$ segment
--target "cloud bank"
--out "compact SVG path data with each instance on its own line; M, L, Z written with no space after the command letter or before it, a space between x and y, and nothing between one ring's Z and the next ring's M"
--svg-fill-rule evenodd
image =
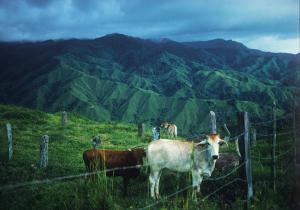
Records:
M207 40L216 38L231 39L241 41L248 47L260 49L266 51L299 53L298 17L299 7L297 0L209 0L164 0L158 1L132 0L35 0L0 0L0 41L29 40L64 39L71 38L94 38L116 32L144 38L168 38L178 41L184 41Z

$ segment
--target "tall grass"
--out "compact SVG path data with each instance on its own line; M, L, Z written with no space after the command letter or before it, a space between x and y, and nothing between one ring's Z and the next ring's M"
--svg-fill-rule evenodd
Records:
M0 186L34 180L38 180L86 172L81 155L85 150L91 148L91 138L100 133L103 148L126 149L138 145L145 145L151 141L151 129L147 129L144 138L137 137L137 128L134 124L116 123L101 123L89 120L76 114L69 113L67 126L62 127L60 123L60 113L50 114L18 107L0 105L0 156L1 160L0 171ZM148 173L145 166L140 177L130 181L127 196L123 198L122 191L123 186L121 177L106 177L102 172L93 183L88 179L82 178L29 186L19 188L0 191L0 209L139 209L157 202L150 198L149 193ZM192 199L192 188L177 194L167 199L163 199L168 195L180 190L191 184L191 175L187 173L178 174L168 170L164 170L161 178L160 191L162 198L158 204L148 209L202 209L206 210L219 209L242 209L244 204L242 193L239 187L238 183L234 183L216 193L204 201ZM259 160L253 160L253 173L255 194L251 209L289 209L289 194L292 185L288 173L284 175L285 169L284 164L279 164L278 176L283 175L278 180L278 193L274 193L270 190L268 181L270 172L270 168L267 161ZM49 147L49 167L45 170L39 169L38 165L39 157L39 145L43 134L48 134L50 138ZM5 133L4 126L9 121L13 127L14 155L12 161L8 162L4 161L5 157ZM203 197L212 192L236 177L236 172L225 179L218 181L204 181L201 186ZM251 151L253 155L258 156L269 157L269 143L265 141L258 141L258 146ZM214 177L222 176L225 172L216 170L213 174ZM286 150L290 145L281 145L278 152ZM234 146L230 145L225 151L234 153ZM288 154L282 161L288 161ZM265 184L257 182L266 180Z

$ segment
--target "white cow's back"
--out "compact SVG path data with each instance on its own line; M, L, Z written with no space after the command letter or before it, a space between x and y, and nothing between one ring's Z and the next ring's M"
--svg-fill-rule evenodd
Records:
M191 170L193 162L192 157L193 147L193 143L189 142L176 141L172 140L164 139L160 139L149 144L147 152L148 162L151 167L156 170L167 168L173 170L182 172Z

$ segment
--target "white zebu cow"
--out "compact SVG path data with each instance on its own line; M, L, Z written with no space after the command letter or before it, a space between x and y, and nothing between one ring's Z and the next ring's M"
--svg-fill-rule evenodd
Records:
M161 139L150 143L147 149L147 156L149 165L151 170L150 174L149 179L151 186L151 197L155 198L159 198L159 182L162 169L167 168L174 171L185 172L192 171L193 187L197 187L197 192L200 193L200 185L204 176L211 176L212 171L214 170L216 159L220 158L219 157L219 145L227 142L219 138L219 134L212 134L208 136L207 135L207 139L200 142L201 143L196 143L184 141L177 141L165 139Z

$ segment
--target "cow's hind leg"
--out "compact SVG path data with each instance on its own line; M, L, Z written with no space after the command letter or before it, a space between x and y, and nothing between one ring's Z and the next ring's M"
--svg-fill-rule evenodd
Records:
M157 184L157 180L160 180L158 179L159 177L159 171L154 171L152 168L150 174L149 179L151 187L150 185L150 187L151 197L155 199L156 198L157 198L155 193L155 189Z
M158 172L158 175L156 179L155 190L156 198L159 199L160 198L159 191L159 184L160 180L161 172Z

